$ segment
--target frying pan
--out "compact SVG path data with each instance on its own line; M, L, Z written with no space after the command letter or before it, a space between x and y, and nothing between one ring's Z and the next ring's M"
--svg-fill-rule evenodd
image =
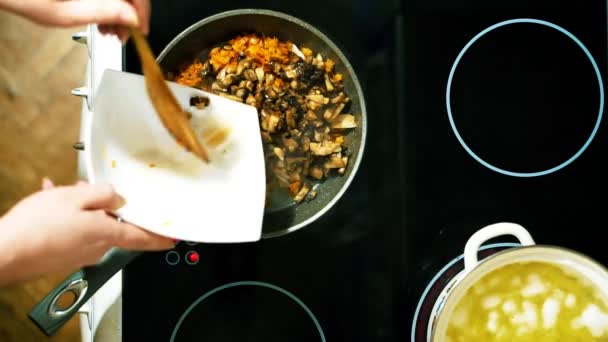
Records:
M344 75L344 89L351 100L350 111L357 118L358 126L346 135L344 144L352 154L345 174L313 185L318 195L314 200L296 204L291 199L272 193L271 205L264 212L261 238L265 239L283 236L306 227L330 210L344 194L354 178L362 159L366 137L367 121L365 103L362 90L354 70L342 52L328 37L306 22L285 14L267 10L243 9L220 13L204 19L188 28L171 41L161 53L157 60L165 72L172 71L200 56L204 58L211 48L236 36L245 32L254 32L259 34L275 36L281 40L286 40L306 46L328 58L336 61L336 70ZM68 277L36 305L28 315L43 333L51 337L68 321L89 298L120 270L142 253L115 248L109 251L96 265L83 268ZM68 292L72 293L75 299L68 308L59 308L57 302L60 296ZM93 129L94 124L84 129ZM92 121L99 120L93 117Z

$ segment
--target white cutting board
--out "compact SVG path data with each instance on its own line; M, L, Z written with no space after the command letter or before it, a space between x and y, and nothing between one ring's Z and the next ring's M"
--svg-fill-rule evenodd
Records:
M191 109L193 126L200 138L206 130L224 127L228 132L227 138L219 145L212 147L206 145L211 161L206 164L177 144L158 118L146 91L143 76L124 72L105 70L96 95L93 116L85 132L85 166L88 179L91 183L110 182L128 203L116 213L125 220L155 233L184 241L215 243L252 242L261 238L266 186L264 158L257 111L254 107L170 82L168 83L182 107ZM198 94L210 99L209 106L200 111L189 106L190 98Z

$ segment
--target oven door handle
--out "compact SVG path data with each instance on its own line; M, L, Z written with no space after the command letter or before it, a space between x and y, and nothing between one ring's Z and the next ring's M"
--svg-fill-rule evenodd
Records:
M56 288L51 291L37 304L33 307L28 316L45 335L52 336L56 334L78 311L92 296L118 272L135 259L142 254L142 252L130 251L117 248L113 248L107 253L102 258L96 265L85 267L64 279ZM72 293L74 300L66 307L60 307L59 301L62 296L69 293Z

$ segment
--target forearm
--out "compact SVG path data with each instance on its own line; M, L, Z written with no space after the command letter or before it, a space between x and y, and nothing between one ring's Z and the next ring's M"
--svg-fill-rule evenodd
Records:
M4 10L15 13L19 14L23 14L27 6L29 1L17 0L0 0L0 10Z
M9 232L7 219L4 217L0 217L0 287L19 280L23 277L23 271L24 273L23 265L20 265L21 256L19 256L18 243L12 235Z

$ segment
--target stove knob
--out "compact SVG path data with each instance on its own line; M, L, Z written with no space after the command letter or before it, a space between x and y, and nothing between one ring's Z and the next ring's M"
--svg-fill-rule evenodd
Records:
M88 40L88 32L79 32L72 35L72 40L79 43L83 44L87 44Z

